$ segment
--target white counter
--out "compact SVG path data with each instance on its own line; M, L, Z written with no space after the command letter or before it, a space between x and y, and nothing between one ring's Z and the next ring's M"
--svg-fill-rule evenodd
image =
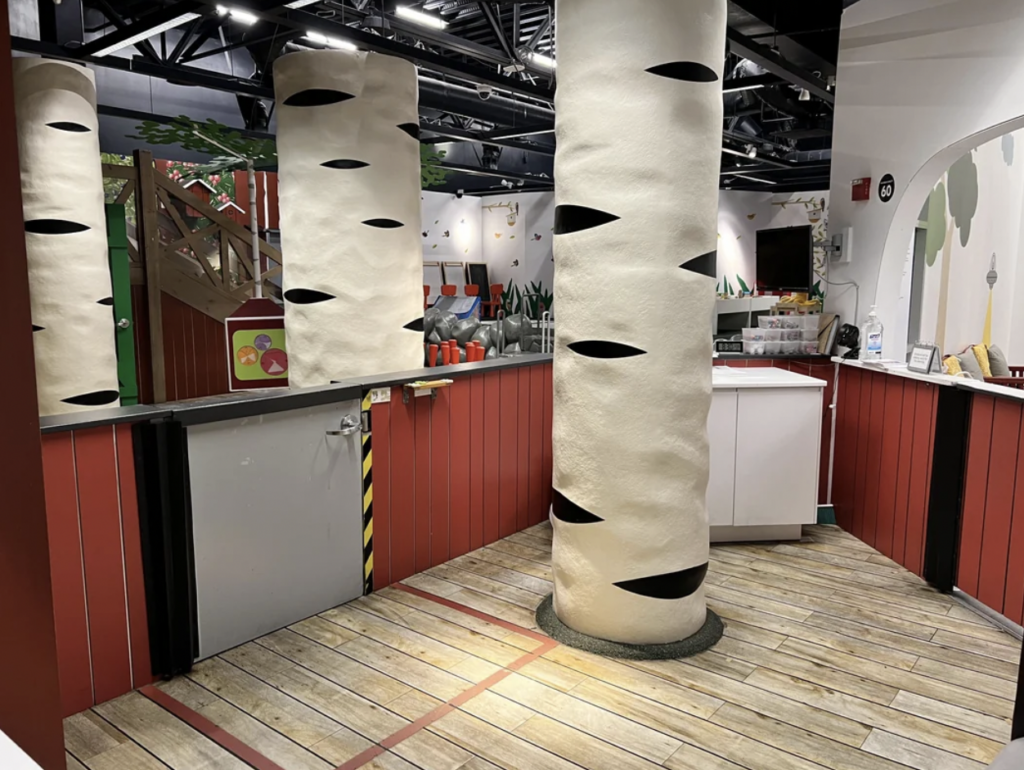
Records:
M799 539L803 525L816 523L822 416L825 381L774 368L739 368L713 367L713 396L708 425L712 462L707 497L712 542Z

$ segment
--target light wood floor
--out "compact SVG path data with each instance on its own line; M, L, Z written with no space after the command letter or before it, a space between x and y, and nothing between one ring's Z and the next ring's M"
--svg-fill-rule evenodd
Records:
M714 546L707 586L710 606L726 621L725 637L714 650L688 660L634 663L607 660L558 645L363 766L377 770L538 770L605 769L747 770L963 770L987 766L1008 739L1020 645L1015 639L834 526L808 527L802 543ZM192 673L158 687L285 770L328 770L340 766L480 682L488 681L541 645L540 641L422 597L392 588L335 609L199 664ZM65 721L69 768L97 770L244 770L247 765L142 694L134 693ZM550 525L544 524L404 581L408 585L532 630L535 606L550 590Z

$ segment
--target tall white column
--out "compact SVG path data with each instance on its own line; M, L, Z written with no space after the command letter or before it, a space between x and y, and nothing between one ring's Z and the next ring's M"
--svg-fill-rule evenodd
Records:
M423 364L422 254L420 240L420 160L418 136L418 86L415 66L404 60L379 54L338 51L313 51L288 54L275 62L274 75L277 105L281 224L290 384L294 387L320 386L341 378L418 368Z
M39 407L41 416L119 405L113 302L106 236L103 181L98 133L94 74L83 66L39 58L16 58L13 63L16 114Z
M710 405L715 261L722 119L721 81L725 50L726 0L649 0L626 14L618 0L559 0L557 7L558 48L555 275L558 331L554 364L554 608L559 620L577 632L620 643L650 645L680 641L700 631L707 618L703 582L708 563L709 535L705 500L709 463L706 421Z

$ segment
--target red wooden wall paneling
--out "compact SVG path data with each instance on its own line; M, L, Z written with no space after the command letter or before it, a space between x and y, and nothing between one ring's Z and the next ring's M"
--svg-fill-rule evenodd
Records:
M127 611L127 590L124 579L124 565L122 552L117 458L114 443L114 430L110 427L75 431L75 457L86 588L95 699L104 702L131 690L131 680Z
M449 478L451 461L449 436L450 430L450 388L439 389L432 404L424 404L429 407L428 415L430 422L430 543L429 560L432 565L446 562L450 557L449 513L450 509ZM428 398L421 398L420 401L427 402Z
M62 703L65 717L154 681L151 670L131 427L120 425L43 435L44 478L52 563L52 577Z
M450 418L450 476L449 480L450 510L450 529L449 533L450 557L454 558L469 552L471 548L471 519L470 515L471 501L471 450L471 403L472 387L470 378L458 378L451 387Z
M887 377L884 382L884 404L882 410L882 440L880 461L876 523L874 535L876 549L890 558L893 556L893 544L896 516L896 499L901 438L904 432L903 414L904 388L906 380L895 377ZM902 510L899 515L902 520L906 516Z
M484 445L485 441L484 374L475 374L470 379L470 549L474 550L483 546L485 541L484 528Z
M490 543L500 539L500 495L499 491L500 473L499 467L501 398L500 381L500 372L490 372L481 375L483 379L483 522L484 543Z
M228 393L227 348L224 324L167 294L162 294L164 334L165 379L168 402ZM140 403L153 403L153 395L148 313L145 286L132 286L132 297L135 337L136 363Z
M499 417L499 433L498 437L499 457L499 532L501 537L506 537L517 532L518 460L518 371L510 369L498 372L500 395L496 407Z
M551 364L460 376L449 388L438 391L437 399L421 397L404 404L401 387L392 388L391 401L373 406L374 560L374 589L378 589L547 519L550 502L551 466Z
M869 370L843 366L841 370L837 406L833 499L838 525L918 575L922 574L925 530L927 515L938 386Z
M995 401L992 426L989 481L985 499L985 524L983 533L977 598L987 606L1001 610L1004 602L1016 476L1016 470L1021 428L1022 408L1020 402L999 399Z
M94 704L86 599L73 434L69 432L43 436L42 447L46 507L51 555L51 574L62 705L65 716L81 712Z
M391 519L391 417L390 404L378 403L371 406L373 499L374 557L374 591L390 585L392 524Z

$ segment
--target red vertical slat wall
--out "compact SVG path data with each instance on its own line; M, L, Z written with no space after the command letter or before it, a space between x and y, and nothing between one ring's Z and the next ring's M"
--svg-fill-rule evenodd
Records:
M167 294L162 294L166 391L168 402L228 393L227 348L224 324ZM132 286L132 293L135 335L136 363L140 403L153 403L148 316L145 286Z
M551 496L551 364L537 365L455 377L452 387L438 391L438 398L414 398L404 404L402 387L393 387L390 402L374 405L372 412L374 507L374 589L379 589L547 519Z
M77 713L153 681L149 658L149 645L131 430L125 425L101 427L44 435L42 439L47 513L51 542L52 572L62 703L65 716Z
M1024 619L1024 504L1019 501L1024 484L1024 460L1020 455L1022 433L1024 428L1024 404L1017 400L975 394L972 402L969 431L957 582L959 588L1018 624Z
M838 525L915 573L922 574L938 387L932 384L849 366L840 366L836 421L835 457L832 496Z

